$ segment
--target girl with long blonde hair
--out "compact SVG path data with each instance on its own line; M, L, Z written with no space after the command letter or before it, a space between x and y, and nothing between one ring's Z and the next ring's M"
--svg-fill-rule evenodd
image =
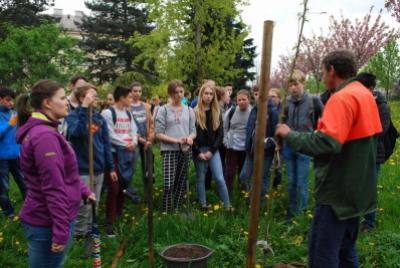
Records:
M201 88L199 93L198 104L195 109L196 119L196 131L197 135L194 141L193 146L194 161L197 175L197 191L200 204L203 208L207 208L205 189L205 178L208 166L210 167L212 174L216 181L219 194L221 197L225 208L231 208L228 191L224 179L222 164L218 149L222 143L223 137L222 117L220 113L219 103L217 99L215 87L211 85L205 84Z

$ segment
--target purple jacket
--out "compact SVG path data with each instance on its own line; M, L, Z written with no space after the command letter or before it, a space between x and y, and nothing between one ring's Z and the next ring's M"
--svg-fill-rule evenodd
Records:
M63 245L68 243L70 222L76 218L77 213L81 199L87 197L90 193L90 189L79 179L78 167L76 157L73 150L62 135L58 133L57 128L58 123L53 121L49 121L42 113L33 113L31 118L21 127L17 131L17 142L21 144L20 157L20 165L25 177L27 189L27 195L20 213L20 217L22 221L35 226L52 227L52 242Z

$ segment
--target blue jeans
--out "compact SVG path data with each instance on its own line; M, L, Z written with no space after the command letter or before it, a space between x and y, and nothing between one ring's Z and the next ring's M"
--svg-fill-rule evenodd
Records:
M314 215L309 240L309 268L358 268L358 258L356 248L356 242L358 234L359 219L358 217L345 220L339 220L332 209L329 205L317 205L314 209Z
M248 155L247 155L242 169L240 175L240 180L245 184L248 191L252 190L251 189L251 184L252 186L251 180L253 175L254 163L254 159ZM263 196L268 193L269 185L269 173L273 158L273 156L265 155L264 157L263 174L261 196L261 200L263 200Z
M375 227L376 221L376 211L369 213L365 215L364 216L364 223L371 227ZM377 163L376 166L376 171L375 176L377 177L373 178L377 181L379 176L380 170L380 164Z
M70 234L68 242L63 252L56 253L51 251L52 237L52 227L43 227L35 226L22 222L23 230L24 228L25 235L28 241L29 267L32 268L57 268L63 265L64 258L67 252L72 240L72 235L74 231L75 221L72 221L70 225Z
M289 220L300 210L304 211L307 207L308 197L308 180L310 161L311 157L308 156L295 151L286 143L283 149L283 154L285 162L288 179L288 214L287 216Z
M230 201L228 192L226 184L224 178L223 170L220 156L218 150L214 152L214 153L211 159L207 161L201 160L196 156L194 156L194 161L196 169L197 179L197 189L199 201L201 205L206 205L205 180L205 178L207 171L209 165L212 174L217 184L217 189L222 200L225 208L230 206ZM208 151L208 147L201 147L200 150L203 153Z
M11 173L16 183L17 184L24 199L26 194L26 189L24 181L24 177L21 170L19 163L19 159L4 160L0 160L0 205L6 217L14 214L14 210L8 195L9 187L9 173Z

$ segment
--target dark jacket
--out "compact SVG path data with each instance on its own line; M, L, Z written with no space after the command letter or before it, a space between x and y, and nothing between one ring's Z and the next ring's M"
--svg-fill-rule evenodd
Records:
M75 152L62 135L57 130L58 122L51 121L44 115L40 113L33 113L31 118L21 127L17 130L17 142L21 144L20 165L25 177L27 189L27 194L23 206L19 215L22 221L32 225L52 228L52 242L57 244L66 245L69 238L70 222L76 218L81 199L89 196L90 192L89 188L83 183L79 176L77 163Z
M248 153L251 157L253 153L255 138L256 125L257 113L257 105L251 111L248 120L246 128L246 140L245 144L247 155ZM278 111L276 107L273 103L272 100L268 100L268 111L266 131L266 137L274 137L276 126L279 120L279 115ZM272 141L268 141L268 143L264 145L265 151L265 156L269 155L273 155L275 146Z
M312 132L316 127L318 118L322 115L323 105L319 98L312 96L305 92L299 101L290 96L287 101L287 104L284 111L284 115L283 122L287 124L292 130L303 132Z
M377 91L374 91L373 94L377 105L382 126L383 131L382 132L378 137L377 154L376 159L376 163L380 164L384 162L385 160L385 150L384 143L382 138L383 136L387 131L389 127L391 119L390 114L390 109L387 103L386 99L383 94Z
M72 145L78 159L79 171L80 175L89 175L89 158L88 154L89 150L89 146L88 142L89 138L88 123L89 125L88 108L80 107L80 106L71 111L66 119L68 128L67 131L67 136ZM114 172L114 166L112 158L110 139L108 131L108 127L104 119L98 112L93 112L93 124L92 131L94 132L93 139L94 171L95 175L102 174L106 169Z
M217 130L213 130L212 119L212 112L210 108L206 113L206 125L207 129L203 129L196 123L196 129L197 135L194 141L192 148L194 156L197 156L200 152L200 147L209 147L210 152L213 153L218 150L219 146L222 144L223 136L223 130L222 115L220 115L220 124Z

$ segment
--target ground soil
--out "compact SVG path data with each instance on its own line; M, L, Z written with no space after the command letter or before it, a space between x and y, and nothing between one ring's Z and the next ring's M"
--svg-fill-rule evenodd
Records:
M195 259L203 257L209 254L210 250L198 246L192 245L187 245L184 244L170 248L164 252L164 256L166 257L175 258L180 259L178 258L185 259Z

